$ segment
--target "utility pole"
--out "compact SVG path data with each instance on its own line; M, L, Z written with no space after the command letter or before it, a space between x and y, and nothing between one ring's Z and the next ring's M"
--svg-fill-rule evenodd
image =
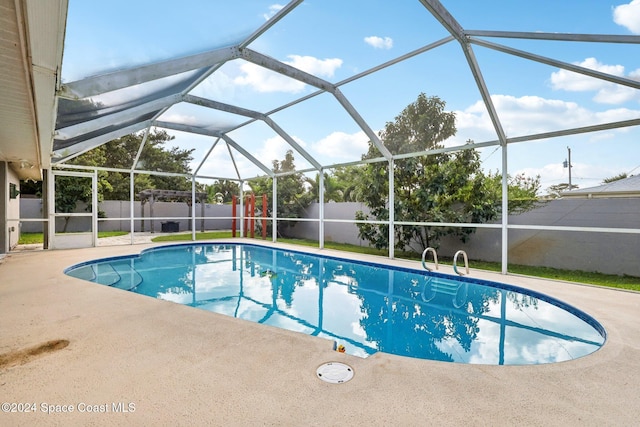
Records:
M572 189L572 177L571 170L572 166L571 161L571 151L570 147L567 146L568 154L568 160L563 161L563 166L564 168L568 168L569 176L569 191L573 190Z

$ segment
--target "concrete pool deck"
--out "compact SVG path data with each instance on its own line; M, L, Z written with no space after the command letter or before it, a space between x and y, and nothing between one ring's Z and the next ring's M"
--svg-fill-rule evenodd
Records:
M608 340L599 351L574 361L534 366L502 366L470 365L413 359L378 353L366 359L335 352L330 341L228 317L64 276L62 269L73 264L97 258L138 253L154 243L75 250L11 253L0 264L0 357L54 340L69 340L66 347L8 362L0 368L0 401L31 408L30 413L0 413L0 425L385 425L558 425L631 426L640 423L640 293L482 272L472 269L471 276L525 287L551 295L591 314L607 329ZM355 377L345 384L327 384L316 377L317 366L329 361L342 362L354 367ZM325 250L321 253L419 268L418 263ZM49 408L74 412L44 413ZM296 250L316 252L320 250L295 246Z

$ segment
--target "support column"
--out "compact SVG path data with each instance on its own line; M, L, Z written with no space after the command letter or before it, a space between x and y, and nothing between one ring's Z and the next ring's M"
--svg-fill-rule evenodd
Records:
M232 237L236 238L236 225L237 221L236 217L237 213L236 202L236 195L232 195L232 216L231 223L232 233Z
M267 195L263 193L262 198L262 203L261 207L262 213L262 240L266 240L267 230Z
M501 274L507 274L508 260L508 184L508 169L507 148L507 144L503 142L502 147L502 230L501 246L502 250L501 263Z
M42 172L43 179L42 186L42 218L46 220L49 216L49 205L48 194L49 190L48 186L49 176L49 170L45 169ZM49 225L48 221L43 223L43 249L49 249L49 245L51 237L49 233Z
M394 232L395 210L394 173L394 162L393 158L389 160L389 195L388 200L389 208L388 206L389 214L389 258L393 260L395 253L395 237Z
M244 237L244 196L243 185L243 181L240 181L240 197L239 195L240 200L239 213L240 211L239 225L240 223L239 230L239 235L240 237Z
M196 196L195 189L196 185L195 176L192 176L191 196L190 213L190 217L192 237L192 241L196 241L196 224L195 220L196 214L195 216L196 206Z
M135 199L134 192L134 188L135 176L133 170L130 173L130 230L131 244L133 245L135 242L134 236L135 232L134 212L135 206L134 197Z
M320 168L319 175L319 201L318 199L319 207L319 248L322 249L324 248L324 196L325 189L324 186L324 170Z
M277 177L273 176L273 183L272 192L273 196L272 203L272 240L274 243L277 242Z
M151 195L149 200L149 204L150 214L149 213L150 219L150 223L151 233L154 233L154 215L153 208L155 200L153 195Z
M145 226L144 207L147 202L147 200L146 198L142 198L141 201L141 232L145 232Z
M206 199L202 198L200 199L201 209L201 232L205 233L205 209Z
M56 243L54 242L56 229L55 212L55 177L52 170L50 168L47 172L47 208L48 222L49 246L50 248Z
M92 246L97 248L98 244L98 227L99 229L98 218L99 207L98 204L98 189L97 185L98 177L98 172L95 168L93 172L92 183L92 240Z

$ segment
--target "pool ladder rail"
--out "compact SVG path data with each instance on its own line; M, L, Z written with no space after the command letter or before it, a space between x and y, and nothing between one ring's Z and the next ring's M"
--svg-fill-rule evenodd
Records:
M435 249L431 247L428 247L423 251L422 256L422 266L428 271L432 271L426 264L426 257L429 252L432 252L434 260L435 268L435 270L438 270L438 261L437 254Z
M453 261L453 266L454 272L461 276L469 274L469 270L468 257L465 251L461 250L459 250L455 253ZM457 265L457 261L458 257L461 253L463 256L464 263L465 267L465 273L458 271Z
M455 254L453 260L453 268L455 273L461 276L469 274L469 268L468 257L465 251L459 249ZM438 270L438 260L437 253L435 249L431 247L427 247L423 252L421 262L423 267L428 271L434 271L426 265L426 257L430 251L433 255L435 270ZM458 270L457 262L459 255L463 255L465 271L464 273Z

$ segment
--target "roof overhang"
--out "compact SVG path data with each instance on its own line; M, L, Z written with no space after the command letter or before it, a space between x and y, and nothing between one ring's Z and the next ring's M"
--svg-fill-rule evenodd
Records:
M68 0L0 0L0 9L3 17L0 35L0 124L0 161L6 161L21 179L42 180L42 169L50 168L50 157L56 118L56 94L59 84L68 4Z

